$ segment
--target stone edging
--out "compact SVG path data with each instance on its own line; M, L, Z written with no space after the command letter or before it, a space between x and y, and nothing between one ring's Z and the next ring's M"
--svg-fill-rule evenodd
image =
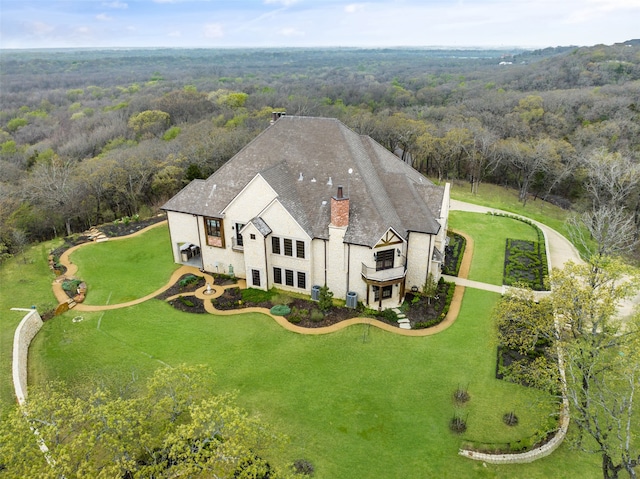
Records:
M32 340L42 327L43 323L40 315L36 309L11 308L14 311L23 311L27 313L23 318L16 329L14 334L12 372L14 389L18 403L23 406L27 396L27 371L28 350Z

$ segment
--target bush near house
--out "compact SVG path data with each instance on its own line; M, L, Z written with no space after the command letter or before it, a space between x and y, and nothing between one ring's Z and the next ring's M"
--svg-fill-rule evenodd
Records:
M460 268L466 245L466 239L462 236L453 232L448 232L449 243L445 248L445 258L443 266L443 273L452 276L457 276Z

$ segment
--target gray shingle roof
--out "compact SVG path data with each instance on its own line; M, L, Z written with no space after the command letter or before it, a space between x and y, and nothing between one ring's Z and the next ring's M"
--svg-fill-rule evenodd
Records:
M327 118L283 116L264 131L206 180L194 180L164 205L162 209L206 216L220 217L228 204L256 174L260 174L278 194L279 200L312 238L328 238L328 226L330 219L329 199L336 194L338 184L342 185L345 195L350 196L350 222L345 237L345 242L373 246L390 227L405 237L409 231L437 234L440 227L438 222L444 189L434 184L369 137L357 134L337 120Z

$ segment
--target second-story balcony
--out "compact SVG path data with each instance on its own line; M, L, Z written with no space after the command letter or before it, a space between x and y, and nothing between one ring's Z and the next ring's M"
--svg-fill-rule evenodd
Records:
M362 277L367 280L380 283L385 282L402 279L406 274L404 266L400 266L386 269L382 269L378 270L374 267L369 267L362 263Z

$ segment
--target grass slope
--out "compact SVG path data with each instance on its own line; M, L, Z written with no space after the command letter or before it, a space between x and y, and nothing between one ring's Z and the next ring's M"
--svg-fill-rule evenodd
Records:
M123 303L142 297L155 291L166 283L171 274L178 266L173 262L167 225L153 228L138 236L123 240L113 240L84 246L73 252L69 259L78 266L77 276L88 284L88 292L85 303L94 305Z
M572 460L566 465L551 458L552 466L528 465L509 468L489 466L489 470L456 454L462 438L491 441L510 441L533 433L546 413L542 393L494 379L495 353L490 315L498 295L468 289L459 320L444 333L424 338L407 338L360 325L330 335L308 336L287 332L265 315L249 314L226 317L192 315L178 312L157 299L129 309L85 314L82 323L71 323L71 312L48 323L33 343L32 378L38 381L60 377L72 382L95 378L143 376L162 364L197 363L209 364L216 372L215 382L221 391L238 390L241 405L265 418L279 430L287 433L293 440L281 460L306 457L316 465L316 478L389 477L476 477L514 477L514 470L532 478L549 477L548 471L582 470L587 478L590 464ZM450 395L460 385L468 385L472 399L463 410L468 416L469 431L461 438L450 433L447 424L455 409ZM502 425L501 416L512 409L518 413L521 422L515 429Z
M11 374L12 350L13 338L15 330L25 313L18 311L11 311L11 308L28 308L35 305L41 313L54 308L57 304L50 285L56 276L49 270L47 259L50 250L54 248L59 242L49 242L40 244L28 249L24 256L20 255L10 259L0 265L0 407L15 403Z

